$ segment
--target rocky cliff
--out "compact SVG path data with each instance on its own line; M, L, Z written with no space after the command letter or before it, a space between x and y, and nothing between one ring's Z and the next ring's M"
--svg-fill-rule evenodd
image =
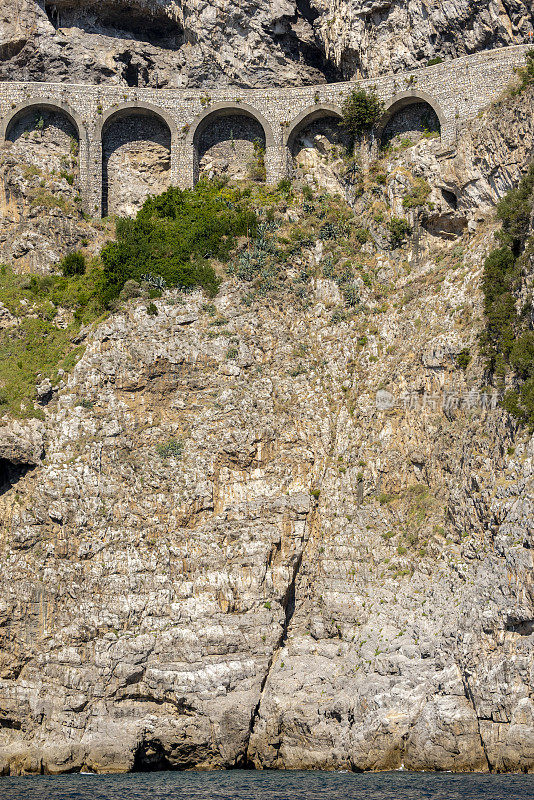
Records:
M490 48L528 41L534 22L531 4L525 0L453 0L438 4L420 0L342 0L256 0L234 4L219 0L180 3L175 0L44 0L9 0L0 11L0 79L12 79L87 82L113 82L131 86L214 86L222 82L244 86L289 85L376 75L424 65L433 58L446 59Z
M534 440L499 407L476 347L484 323L480 282L483 259L494 243L493 205L520 177L533 153L533 89L508 98L463 132L455 152L444 152L435 136L409 137L409 122L381 161L372 164L351 196L352 209L339 198L274 197L272 246L290 248L277 291L252 292L249 282L227 275L215 301L170 290L152 304L134 297L100 324L82 329L76 343L86 348L72 371L36 389L40 421L4 420L0 441L0 771L7 773L252 766L260 768L534 770L534 708L531 695L534 630L532 579ZM299 166L333 194L347 190L346 172L329 138L318 133ZM410 243L391 249L385 224L391 213L406 216L416 232ZM357 276L347 305L333 274L348 254ZM71 235L98 239L103 231L70 214ZM24 217L29 175L13 182L13 202ZM15 327L32 306L10 311L7 298L0 324ZM60 13L75 12L78 4L57 4ZM532 262L524 279L531 288Z

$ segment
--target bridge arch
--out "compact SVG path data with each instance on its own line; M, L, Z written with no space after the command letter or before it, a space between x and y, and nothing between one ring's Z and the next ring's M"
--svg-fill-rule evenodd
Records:
M260 140L260 143L266 152L275 146L275 139L272 127L265 117L254 107L244 102L238 102L219 102L212 105L205 111L196 117L189 129L186 139L185 148L193 152L193 186L198 181L200 170L200 162L204 152L208 153L210 142L202 140L206 137L210 127L216 126L218 123L233 117L237 119L241 129L242 141L248 141L249 145L256 139ZM249 122L249 130L243 131L245 121ZM221 130L218 135L221 141L225 133Z
M292 121L286 129L284 137L285 153L289 173L292 177L309 185L317 190L325 190L331 192L341 192L340 173L340 159L351 142L340 124L342 120L342 112L340 106L330 103L321 103L305 108Z
M399 93L389 100L380 119L377 124L376 129L377 139L382 140L387 127L398 113L412 106L423 104L429 107L435 114L439 123L441 133L447 125L447 119L438 101L428 93L424 91L416 89L411 89Z
M13 106L0 122L0 146L10 141L17 162L38 169L34 177L42 189L59 195L74 208L81 201L85 210L89 210L88 190L89 150L89 138L86 126L80 114L62 99L53 99L36 94ZM51 176L55 176L51 184Z
M136 101L130 101L112 107L102 114L97 127L97 136L101 137L106 128L116 119L137 115L150 117L151 115L160 118L167 126L172 137L176 138L176 123L170 114L160 107L149 103Z
M143 102L126 102L108 109L101 117L97 126L96 137L102 147L102 212L104 216L111 213L123 216L133 216L149 194L155 194L165 190L172 181L177 139L176 123L170 114L162 108ZM123 181L126 173L129 181ZM127 182L128 192L123 190Z
M307 107L295 118L291 122L286 130L284 137L284 142L290 150L294 146L296 138L304 129L317 120L333 117L342 120L342 112L340 107L336 105L328 103L323 103Z
M25 101L17 105L11 111L2 121L0 125L0 141L5 142L15 124L27 114L33 110L37 110L41 109L61 114L66 117L76 130L79 140L87 139L87 133L83 122L79 114L72 109L69 105L62 101L51 101L50 99L37 96Z

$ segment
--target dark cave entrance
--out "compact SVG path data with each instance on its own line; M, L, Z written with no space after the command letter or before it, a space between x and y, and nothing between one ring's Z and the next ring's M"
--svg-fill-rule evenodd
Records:
M128 87L139 87L139 66L132 64L131 60L125 64L125 68L123 72L123 77Z
M45 12L50 22L56 30L60 27L60 15L58 10L55 4L49 3L45 3Z
M170 770L172 767L165 753L165 749L160 741L156 740L144 740L139 745L135 753L133 769L134 772L149 772Z
M23 477L34 468L30 465L15 465L8 460L0 457L0 497L14 487L22 477Z
M103 3L98 0L89 0L84 3L70 3L68 7L63 7L61 16L54 2L45 2L44 9L51 24L57 29L61 24L63 28L78 28L87 33L97 33L123 39L131 39L149 44L162 49L177 50L184 44L184 30L181 24L165 11L164 7L171 4L163 1L153 14L146 14L139 3L125 4L120 2Z
M326 82L333 83L343 80L342 72L331 59L327 57L324 44L316 32L315 24L320 14L312 5L310 0L296 0L296 6L294 15L283 15L275 20L274 24L266 25L264 29L269 33L273 41L282 51L287 58L297 64L305 64L312 67L320 74ZM300 29L303 25L307 30L304 38Z

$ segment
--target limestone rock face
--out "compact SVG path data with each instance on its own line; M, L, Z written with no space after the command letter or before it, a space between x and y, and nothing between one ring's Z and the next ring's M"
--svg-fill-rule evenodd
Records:
M41 457L43 453L43 425L35 419L25 423L13 421L0 425L0 460L7 461L16 466L35 466L41 463Z
M392 296L388 315L362 290L373 321L334 319L321 285L306 307L290 296L278 303L241 304L242 286L226 282L211 309L199 293L184 298L171 291L156 301L156 316L137 298L95 330L67 385L45 406L46 459L32 471L18 476L0 497L0 771L6 773L226 767L364 769L534 770L533 709L530 694L534 632L534 598L532 590L534 440L516 428L491 399L469 391L483 376L476 362L468 375L454 365L454 354L475 343L476 329L464 322L480 315L479 270L440 270L442 285L436 293L427 259L414 266L415 291L410 295L394 262L382 264L384 280L395 278L400 303ZM468 245L474 259L492 242L491 230ZM20 434L2 438L4 455L13 458ZM16 457L27 463L36 452L30 448ZM319 258L317 246L301 257Z
M43 0L9 0L0 11L0 77L4 79L45 80L88 82L114 82L132 86L211 86L224 82L244 86L289 85L376 75L422 65L434 57L450 58L483 49L528 41L534 21L531 3L526 0L448 0L440 5L420 0L342 0L313 0L309 2L253 0L233 5L221 0L179 3L172 0Z
M212 305L199 293L182 296L173 290L154 300L157 314L138 296L82 337L85 351L73 371L56 386L42 380L35 389L42 422L0 421L0 773L227 767L353 769L534 770L533 644L534 439L503 412L485 385L484 366L476 354L483 313L480 280L484 256L495 244L492 205L517 181L533 155L533 94L528 89L459 132L456 149L444 151L438 138L423 137L369 167L352 199L359 230L358 312L348 313L334 275L322 218L312 238L302 238L287 272L302 292L250 299L250 285L227 279ZM56 174L68 132L51 125L7 149L2 168L2 254L19 269L48 269L69 249L98 246L110 233L103 223L85 221L75 207L75 143L64 168L73 182ZM98 45L88 76L98 80L106 60L109 80L123 80L102 41L133 51L131 37L110 37L95 15L107 9L107 26L122 15L120 4L87 5L84 25L101 25L100 32L62 29L60 19L79 19L80 3L42 7L27 2L4 22L5 70L47 64L58 79L71 79L90 40ZM107 152L111 181L133 164L119 202L137 201L147 186L163 186L167 171L166 144L155 135L149 161L125 147L119 129ZM343 193L349 183L327 131L314 130L295 155L298 180L310 179L314 200L325 189ZM271 49L257 80L315 77ZM411 247L391 251L384 222L391 211L418 227ZM356 20L387 31L401 6L374 6ZM407 211L402 200L416 180L428 183L430 206ZM172 4L151 4L155 24L183 13ZM202 73L207 63L200 35L186 45ZM0 327L17 332L16 310L1 306ZM290 2L269 6L277 19L294 26ZM304 225L305 204L278 212ZM61 35L67 55L60 70L54 52ZM458 365L458 354L468 349L473 356L465 370ZM30 12L37 20L33 33L24 39ZM30 242L39 255L33 262L23 250ZM508 12L499 4L495 32ZM206 143L205 158L223 157ZM217 16L209 6L204 32ZM450 20L463 5L450 4ZM226 70L223 51L216 70Z

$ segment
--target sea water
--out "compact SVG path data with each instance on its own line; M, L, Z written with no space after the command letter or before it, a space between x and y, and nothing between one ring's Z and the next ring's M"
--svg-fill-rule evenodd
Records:
M534 775L498 775L392 772L371 774L285 771L235 771L224 772L162 772L104 776L77 774L53 777L45 776L10 778L0 778L0 800L349 800L534 800Z

